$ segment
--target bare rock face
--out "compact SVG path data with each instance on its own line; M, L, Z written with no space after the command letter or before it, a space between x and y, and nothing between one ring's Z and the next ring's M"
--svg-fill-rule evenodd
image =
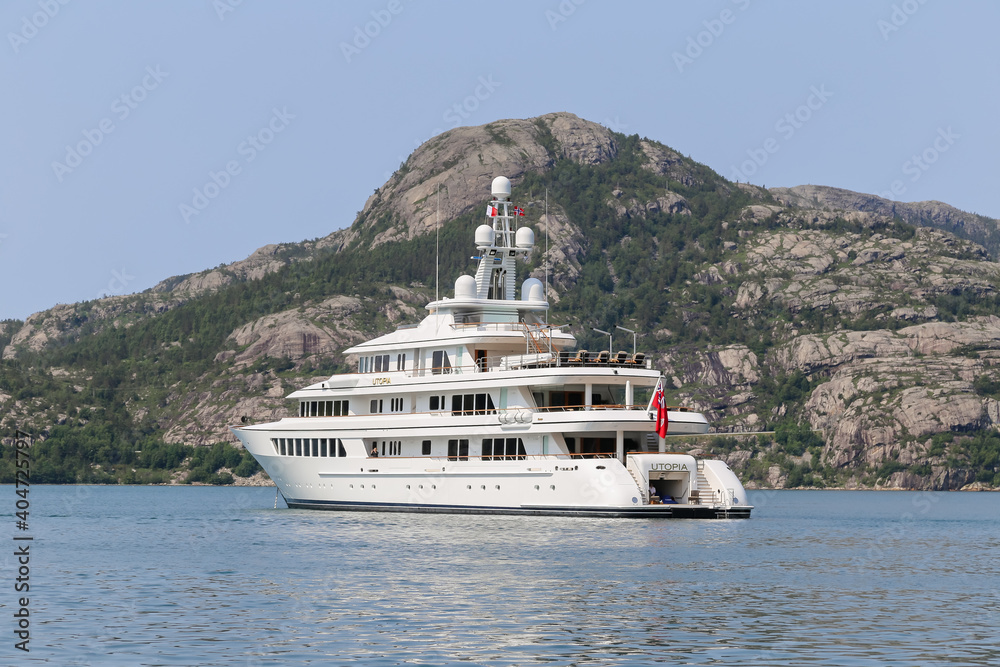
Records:
M374 245L394 240L407 239L432 231L438 223L452 219L484 203L489 197L491 181L498 175L506 175L515 186L526 171L545 171L559 156L587 165L604 163L617 155L618 147L610 130L598 124L583 120L570 113L557 113L524 120L503 120L481 126L455 128L432 139L419 147L389 181L369 198L361 214L367 227L385 221L390 227L376 236ZM364 228L355 228L346 235L343 242L349 243L360 235ZM521 192L521 201L533 194Z
M809 209L833 209L845 211L860 211L890 218L897 216L908 223L921 226L932 226L984 245L996 257L1000 249L997 222L987 217L965 212L938 201L908 203L893 201L874 195L859 193L839 188L811 185L803 185L790 188L769 188L771 194L781 203Z

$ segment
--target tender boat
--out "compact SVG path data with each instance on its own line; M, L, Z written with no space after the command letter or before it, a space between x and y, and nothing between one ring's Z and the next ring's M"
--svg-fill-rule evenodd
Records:
M475 230L477 274L458 277L452 298L441 298L426 305L429 314L421 321L345 350L357 358L357 372L337 375L288 395L297 402L296 415L273 422L231 428L276 484L289 507L331 510L411 511L631 517L747 518L752 510L741 482L725 463L667 451L666 442L674 436L708 433L709 426L702 413L664 405L661 375L641 353L575 350L576 339L562 327L547 324L547 290L540 280L528 277L517 292L515 263L532 253L535 233L517 221L525 212L511 202L511 181L502 176L494 179L484 223ZM652 397L635 403L637 393Z

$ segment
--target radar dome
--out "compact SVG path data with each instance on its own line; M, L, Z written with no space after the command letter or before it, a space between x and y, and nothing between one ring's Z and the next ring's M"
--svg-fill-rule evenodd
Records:
M516 245L520 248L532 248L534 245L534 233L532 229L528 227L520 227L516 233Z
M488 225L484 224L477 227L475 234L475 242L477 246L493 246L495 235L493 228Z
M545 299L544 294L544 287L542 282L535 278L529 278L522 283L521 297L523 301L542 301Z
M501 200L509 199L511 195L511 185L509 179L503 176L498 176L492 181L491 194Z
M455 284L455 299L475 299L477 295L477 288L475 278L468 275L463 275L458 277Z

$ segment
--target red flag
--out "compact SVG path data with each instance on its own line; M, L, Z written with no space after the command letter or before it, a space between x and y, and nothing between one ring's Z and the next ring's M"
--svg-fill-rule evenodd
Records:
M515 206L514 209L515 214L519 216L524 216L525 214L523 209L519 207Z
M668 429L668 421L667 408L664 395L661 387L661 383L658 383L654 397L654 401L656 405L656 432L659 437L666 437Z
M498 211L497 211L496 207L491 204L488 204L487 211L487 216L494 217L498 215Z

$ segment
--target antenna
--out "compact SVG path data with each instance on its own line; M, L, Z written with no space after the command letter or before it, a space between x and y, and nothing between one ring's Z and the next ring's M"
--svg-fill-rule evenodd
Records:
M550 222L548 216L548 191L546 186L545 195L545 243L544 266L544 297L547 304L548 300L547 292L548 288L549 236L549 226ZM548 315L548 309L546 309L544 313L546 326L548 323L547 317Z
M440 182L437 187L437 202L436 225L436 266L435 289L435 301L439 300L439 248L440 226Z

